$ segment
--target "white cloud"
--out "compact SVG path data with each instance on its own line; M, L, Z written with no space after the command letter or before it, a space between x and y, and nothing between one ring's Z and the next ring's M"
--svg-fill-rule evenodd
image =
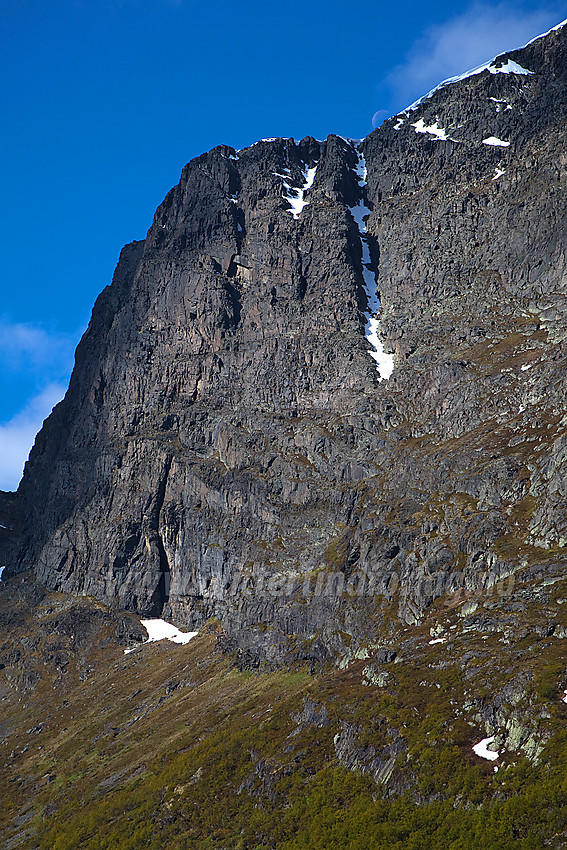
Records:
M12 322L4 317L0 319L0 358L3 372L32 372L36 374L44 374L55 369L67 373L71 368L73 361L73 353L78 340L78 334L50 332L39 326L30 324Z
M54 405L63 397L73 364L73 357L79 334L51 332L38 325L14 322L0 315L0 490L15 490L21 478L23 467L38 431Z
M50 384L40 394L31 399L23 409L7 422L0 424L0 490L16 490L22 476L23 468L35 439L36 434L40 429L44 420L50 413L53 408L63 397L66 387L61 384Z
M539 34L547 31L564 17L559 10L559 6L547 5L534 10L523 9L516 3L507 2L490 4L480 2L442 24L430 27L411 48L404 62L399 65L381 82L380 89L389 89L393 111L399 111L426 93L442 81L473 68L499 54L520 47Z

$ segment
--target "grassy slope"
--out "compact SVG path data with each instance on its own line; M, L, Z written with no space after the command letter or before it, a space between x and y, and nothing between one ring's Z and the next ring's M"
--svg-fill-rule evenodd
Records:
M287 848L520 848L564 846L567 827L567 708L560 698L567 681L567 639L546 637L547 623L563 624L562 594L567 595L567 583L559 581L532 603L519 628L517 606L527 588L518 583L511 598L479 598L480 608L464 618L460 608L440 602L422 627L398 632L388 640L398 651L397 662L375 667L388 675L384 687L365 683L368 660L353 661L346 669L328 668L312 674L300 666L288 671L245 673L215 648L218 627L213 623L187 646L156 643L125 656L109 617L83 644L76 633L61 635L61 611L82 606L89 615L103 611L98 603L48 595L31 613L14 618L3 636L4 678L2 693L1 812L4 848L78 848ZM524 739L541 750L536 765L510 749L499 758L499 769L472 754L471 745L486 735L485 719L496 716L520 718ZM387 787L372 777L394 752L395 765ZM430 627L443 627L447 643L430 645ZM17 601L4 587L0 601L13 612Z

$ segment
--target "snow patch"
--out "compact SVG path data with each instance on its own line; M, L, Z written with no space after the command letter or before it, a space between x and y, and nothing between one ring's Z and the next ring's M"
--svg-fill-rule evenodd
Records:
M317 163L310 168L306 165L303 171L304 181L301 187L292 187L289 182L290 176L290 168L283 168L284 173L273 172L275 175L281 177L283 181L284 193L283 197L289 203L291 207L288 211L292 214L294 219L298 219L304 207L308 205L309 201L305 200L305 192L312 187L317 169Z
M197 632L181 632L178 628L162 619L146 619L140 621L146 629L148 633L148 642L153 642L165 639L181 644L186 644L199 633Z
M505 170L498 167L496 167L494 176L492 177L492 181L496 180L500 177L504 175L506 173Z
M565 689L564 692L564 696L562 697L562 701L565 703L567 703L567 689ZM3 569L2 567L1 569ZM1 576L1 572L0 574Z
M534 364L532 363L528 364L525 364L521 366L521 371L526 371L533 367Z
M496 60L495 60L487 66L487 70L492 74L496 74L500 73L509 74L511 73L519 75L533 75L534 72L527 70L511 59L509 59L498 67L496 65Z
M430 646L431 645L442 643L445 643L447 639L446 637L440 637L431 640L428 642Z
M509 141L504 141L494 136L492 136L482 140L485 145L505 147L511 146Z
M488 746L492 744L495 739L495 735L482 739L482 740L472 747L473 750L477 756L492 761L496 760L499 754L498 751L489 750Z
M193 637L197 636L198 632L183 632L173 625L161 619L142 619L141 622L148 633L148 640L143 643L142 646L165 639L178 644L187 644ZM124 650L125 654L132 652L136 648Z
M372 346L368 353L375 359L380 381L387 379L391 376L394 365L393 355L386 353L383 345L378 336L379 320L375 315L380 308L375 274L371 267L371 259L368 243L366 221L371 211L366 205L363 197L356 206L349 208L358 227L362 250L362 271L365 291L368 299L367 303L365 337ZM363 154L358 150L358 159L355 171L358 177L358 183L363 195L367 180L367 169Z
M498 114L501 112L504 104L504 111L511 110L513 107L504 99L499 99L492 97L488 98L495 103Z
M425 125L424 119L420 119L411 125L415 128L415 133L426 133L432 135L438 139L444 141L449 140L447 135L445 129L438 127L437 121L432 125Z
M0 566L0 582L2 579L2 575L5 568L5 566Z

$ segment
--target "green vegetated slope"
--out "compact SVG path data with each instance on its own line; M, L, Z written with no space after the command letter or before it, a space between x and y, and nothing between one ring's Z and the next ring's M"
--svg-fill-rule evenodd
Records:
M310 671L300 664L285 671L244 671L218 649L219 627L213 622L185 647L162 641L124 655L124 645L137 637L135 617L111 613L99 603L41 591L30 610L29 583L8 582L1 593L2 634L1 787L2 847L59 850L118 848L341 848L509 848L562 847L567 839L567 707L561 700L567 681L567 615L562 612L567 580L536 588L533 576L480 597L442 599L420 627L392 630L380 645L340 666ZM493 730L504 745L497 763L476 757L471 746Z

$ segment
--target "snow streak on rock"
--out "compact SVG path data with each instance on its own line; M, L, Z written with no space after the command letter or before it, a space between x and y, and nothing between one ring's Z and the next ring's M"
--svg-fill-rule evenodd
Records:
M514 108L504 99L498 99L490 96L490 100L495 103L497 112L512 110Z
M306 165L303 171L304 181L301 187L293 187L290 183L290 174L289 169L284 169L284 173L274 172L275 175L281 177L283 181L284 195L284 199L290 203L291 207L288 211L292 214L294 219L298 219L304 207L308 205L309 201L305 200L304 194L312 186L317 168L317 164L311 168Z
M528 42L522 47L526 47L531 44L538 40L547 36L552 32L557 31L563 28L567 23L567 18L546 32L539 35L535 37Z
M485 139L483 139L483 143L490 146L495 146L506 147L510 146L510 142L501 140L496 137L492 136Z
M486 70L492 74L513 74L525 76L534 74L535 73L524 68L517 63L510 59L506 59L502 56L493 59L479 66L460 75L449 78L445 80L398 114L405 114L415 109L427 100L434 94L441 89L449 85L479 74Z
M359 178L358 182L361 190L362 198L356 206L349 208L358 226L362 249L362 270L365 289L368 299L366 317L365 337L372 346L369 352L376 362L381 381L390 377L392 373L394 364L392 355L385 352L384 347L378 336L379 320L376 315L380 307L375 276L371 266L371 260L367 234L366 219L370 213L370 209L366 205L364 200L367 174L365 159L362 152L358 151L358 159L356 171Z

